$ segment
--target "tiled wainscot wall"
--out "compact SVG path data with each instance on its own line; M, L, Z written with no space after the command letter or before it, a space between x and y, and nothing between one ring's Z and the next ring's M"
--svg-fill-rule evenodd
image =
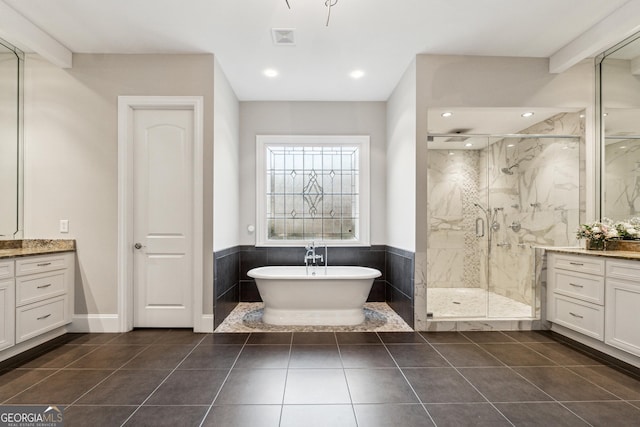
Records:
M214 318L216 327L223 321L239 302L261 302L261 300L254 280L246 275L250 269L261 266L304 265L304 249L299 247L271 247L237 246L214 253ZM375 280L368 301L371 302L386 302L413 328L414 298L414 269L415 255L411 252L381 245L367 247L332 247L328 249L329 265L358 266L377 268L383 275ZM318 253L323 254L324 248L317 248Z

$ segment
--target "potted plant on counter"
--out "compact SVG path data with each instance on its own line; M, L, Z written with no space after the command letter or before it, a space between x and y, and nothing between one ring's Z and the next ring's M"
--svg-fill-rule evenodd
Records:
M585 239L585 249L590 250L606 250L640 251L640 217L635 217L627 220L615 222L607 218L603 218L600 222L596 222L588 224L582 224L578 227L577 234L577 239Z

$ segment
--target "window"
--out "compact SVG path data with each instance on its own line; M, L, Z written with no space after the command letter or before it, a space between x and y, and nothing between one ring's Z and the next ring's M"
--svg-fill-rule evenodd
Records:
M334 245L369 245L369 136L257 136L257 245L262 246L300 245L313 241Z

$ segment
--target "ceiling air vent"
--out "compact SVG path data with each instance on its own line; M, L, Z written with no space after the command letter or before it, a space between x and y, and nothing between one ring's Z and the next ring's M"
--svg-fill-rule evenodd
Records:
M291 28L272 28L272 37L274 45L285 46L295 46L295 35L294 33L295 29Z

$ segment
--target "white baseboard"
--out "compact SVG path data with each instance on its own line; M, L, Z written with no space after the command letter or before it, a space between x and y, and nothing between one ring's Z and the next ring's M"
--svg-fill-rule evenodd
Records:
M68 332L75 333L110 333L125 332L120 330L120 320L118 314L77 314L73 316L72 323L67 328ZM213 333L214 327L214 321L213 314L203 314L198 325L194 325L194 332L201 333Z
M194 326L194 332L199 333L213 333L214 329L214 319L213 314L203 314L200 321L200 324Z
M119 318L118 314L74 314L72 322L67 328L69 332L76 333L105 333L109 332L112 333L121 332Z

